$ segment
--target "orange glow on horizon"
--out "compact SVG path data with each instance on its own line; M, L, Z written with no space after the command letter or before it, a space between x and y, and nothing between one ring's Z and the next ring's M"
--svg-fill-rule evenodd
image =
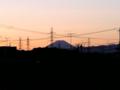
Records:
M32 33L25 32L17 29L13 29L5 27L1 27L1 24L3 24L17 27L30 30L49 33L50 32L50 27L54 27L54 32L59 34L63 34L65 35L71 33L75 33L79 34L93 32L97 31L111 28L118 27L120 26L120 4L119 6L120 1L118 0L16 0L1 0L0 3L0 37L1 35L0 40L7 40L4 38L8 38L10 40L3 42L1 42L0 45L9 45L10 41L13 46L18 46L18 41L11 41L14 40L19 40L20 37L24 40L28 37L31 39L37 38L43 38L50 37L50 35L49 34L47 35ZM116 42L118 42L118 40L113 40L111 39L118 39L118 34L117 30L115 31L92 35L88 35L84 37L91 38L110 38L111 40L101 39L102 40L96 39L92 39L91 41L91 45L98 45L111 43ZM50 39L46 39L46 40L35 40L30 42L31 44L30 43L31 48L36 47L42 47L47 45L50 43ZM74 45L79 44L83 44L87 47L87 39L79 38L74 38L73 36L73 43ZM27 48L26 47L26 41L24 41L23 42L23 49ZM67 41L70 42L70 38L59 38Z

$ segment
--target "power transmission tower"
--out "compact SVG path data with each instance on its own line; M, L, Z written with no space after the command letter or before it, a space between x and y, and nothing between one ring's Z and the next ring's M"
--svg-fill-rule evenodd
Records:
M88 53L90 53L90 52L91 40L92 39L88 38Z
M5 37L6 41L6 46L9 46L9 42L8 37Z
M73 40L73 33L68 33L68 37L70 41L69 41L71 45L70 46L71 50L73 47L72 46L73 42L72 38Z
M28 36L27 41L27 49L29 52L30 48L30 40Z
M11 45L11 41L9 41L9 47L13 46Z
M23 39L19 38L19 50L23 49L22 48L22 40Z
M71 45L72 43L73 34L71 33L69 33L68 36L70 39L69 38Z
M117 51L120 53L120 27L118 31L119 31L119 39Z
M54 41L54 36L53 27L51 27L50 38L51 45Z
M91 40L92 39L88 38L88 49L91 45Z

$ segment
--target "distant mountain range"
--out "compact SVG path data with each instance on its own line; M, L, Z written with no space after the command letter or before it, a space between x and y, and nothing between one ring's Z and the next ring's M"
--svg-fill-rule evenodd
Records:
M118 44L105 45L97 46L86 47L82 46L76 46L72 45L69 43L63 40L60 40L56 41L51 44L45 47L48 48L52 48L63 49L72 50L76 50L83 53L89 52L94 53L111 53L120 52L120 48ZM0 53L10 52L12 50L16 51L17 50L16 47L7 47L3 46L5 47L0 47Z
M90 51L93 52L108 53L113 53L118 52L118 45L117 44L113 44L111 45L104 45L98 46L90 47Z
M88 52L88 49L89 49L90 52L94 52L105 53L113 53L119 51L117 50L118 46L117 44L113 44L111 45L104 45L98 46L94 46L88 47L90 48L86 47L83 47L81 50L81 47L79 47L79 51L83 50L81 51L83 52ZM54 48L67 49L74 49L78 47L74 46L67 42L63 40L59 40L57 41L56 41L46 47L50 48Z

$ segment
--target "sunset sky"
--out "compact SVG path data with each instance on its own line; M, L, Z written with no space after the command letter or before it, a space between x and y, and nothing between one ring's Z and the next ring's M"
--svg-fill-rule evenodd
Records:
M69 32L76 33L83 33L101 30L117 27L119 27L120 25L120 0L0 0L0 24L10 25L22 28L31 29L37 31L45 32L49 32L50 31L50 27L53 26L54 27L54 31L58 33L71 33ZM2 27L0 27L0 36L5 37L5 36L10 37L24 37L28 36L35 37L40 37L40 35L38 35L31 33L26 33L18 31L6 29ZM114 38L118 34L109 33L107 34L102 36Z

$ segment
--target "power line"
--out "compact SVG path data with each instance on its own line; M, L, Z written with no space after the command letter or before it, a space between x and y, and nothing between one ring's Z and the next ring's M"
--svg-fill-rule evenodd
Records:
M26 32L39 34L43 34L47 35L51 33L47 33L38 31L27 29L25 29L17 27L5 25L0 25L0 27L4 27L9 29L13 29L18 31L22 31Z
M73 34L74 33L69 33L67 37L70 39L70 43L72 44Z
M31 41L40 40L46 40L50 38L50 42L53 43L55 37L56 38L62 38L66 37L70 38L70 42L72 43L72 38L87 38L88 40L88 44L90 44L90 39L97 39L110 40L114 40L112 39L102 38L89 37L89 40L88 37L82 37L80 36L88 35L97 34L105 32L114 31L116 30L116 28L103 30L98 31L94 32L84 33L83 34L71 33L69 35L61 34L57 34L53 32L53 28L51 28L51 32L50 33L46 33L32 30L20 28L12 26L2 25L0 25L1 28L1 26L9 29L19 30L20 31L29 32L33 33L40 34L50 35L50 37L42 38L31 39ZM29 50L29 45L30 41L28 37L27 39L27 50ZM20 45L21 41L26 41L26 39L24 40L25 39L21 40L11 40L14 41L19 41L19 47L22 46ZM120 43L120 30L119 28L119 45ZM118 40L118 39L113 39L116 40ZM8 42L7 40L6 42ZM57 36L59 37L56 37Z
M72 33L72 37L77 37L84 38L80 36L82 36L95 34L106 32L113 31L117 29L118 28L114 28L112 29L100 30L101 31L94 32L84 33L82 34ZM54 34L57 36L66 37L70 37L68 35L58 34ZM88 38L88 37L87 36L87 38Z
M100 33L112 31L115 31L117 29L115 28L111 29L101 30L100 31L92 32L80 34L74 34L74 36L79 36L90 35Z
M47 38L38 38L31 39L29 40L34 41L45 40L49 39L49 37L45 37Z
M87 38L95 39L108 40L119 40L114 38L109 38L97 37L86 37L78 36L74 36L74 38L80 38L89 39Z
M29 39L32 41L45 40L49 39L49 37L45 37L47 38L37 38ZM10 41L14 41L15 42L16 41L20 41L18 40L14 39ZM1 42L7 42L5 40L1 40L3 41L0 40ZM26 41L26 39L21 39L21 41Z
M108 40L117 40L119 39L107 38L96 37L98 38L94 37L83 37L79 36L75 36L71 38L84 38L82 39L86 38L85 39L91 38L89 39L95 39ZM34 41L45 40L49 40L49 37L44 37L46 38L33 38L32 40L32 38L29 40ZM59 37L53 37L57 39L66 37L65 35L64 37L63 36ZM14 40L10 40L14 42L15 41L19 41L21 40L17 40L13 39ZM0 42L6 42L6 40L0 40ZM26 41L26 39L22 39L21 41ZM68 35L67 37L69 38Z
M20 28L12 26L11 26L0 24L0 27L4 27L9 29L13 29L21 31L34 33L39 34L46 34L47 35L52 33L47 33L33 30ZM73 33L74 36L78 36L81 35L79 36L88 35L95 34L105 32L116 30L116 28L111 29L101 30L96 32L92 32L80 34ZM66 36L67 38L67 35L60 34L56 34L54 35L61 36ZM53 28L52 27L52 29L53 29Z
M60 34L56 34L56 33L53 35L63 37L67 37L69 35Z

